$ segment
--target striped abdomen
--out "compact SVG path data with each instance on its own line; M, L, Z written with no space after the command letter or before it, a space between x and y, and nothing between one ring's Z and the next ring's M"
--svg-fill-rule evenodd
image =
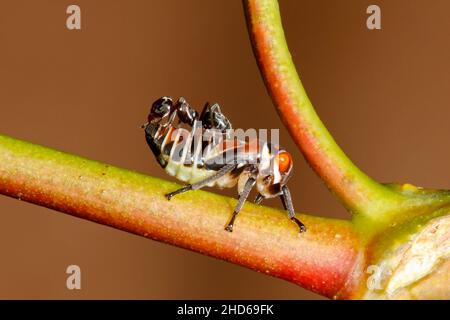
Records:
M189 131L181 128L167 127L169 128L159 128L158 130L146 129L146 133L147 141L152 151L155 155L159 163L169 175L173 176L180 180L191 184L205 179L212 176L220 169L222 165L208 165L208 159L217 156L221 152L219 147L206 151L210 144L204 143L200 146L196 148ZM243 170L239 168L219 179L210 183L209 186L215 186L222 188L233 187L238 182L238 174Z

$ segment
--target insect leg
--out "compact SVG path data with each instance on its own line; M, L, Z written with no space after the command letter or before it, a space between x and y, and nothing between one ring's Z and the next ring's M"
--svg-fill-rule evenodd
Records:
M258 193L254 201L254 203L259 204L264 200L264 196L259 193Z
M282 188L282 192L283 192L281 196L285 209L288 211L288 215L291 220L297 224L300 229L300 233L305 232L306 228L304 224L295 217L295 214L292 202L292 200L290 192L287 186L283 186Z
M166 194L166 198L169 200L174 196L191 190L195 190L199 189L220 178L226 174L234 169L237 165L235 164L228 164L224 166L213 175L201 181L197 182L193 184L190 184L173 192Z
M233 215L230 221L226 227L225 230L231 232L233 231L233 227L235 219L245 202L251 190L255 184L257 180L253 177L249 177L246 183L242 192L239 196L238 204L236 206L234 210Z

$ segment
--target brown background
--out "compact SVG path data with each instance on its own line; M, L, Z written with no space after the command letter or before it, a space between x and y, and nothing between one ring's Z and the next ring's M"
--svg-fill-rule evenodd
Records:
M12 136L167 179L152 157L139 127L145 120L150 103L160 95L184 96L197 107L207 100L218 101L237 127L281 128L281 124L264 89L249 44L240 1L181 0L175 1L78 0L82 10L82 31L70 31L65 28L66 7L73 2L48 0L0 0L0 132ZM290 48L309 94L324 122L350 157L369 174L381 181L409 182L422 186L444 188L450 186L448 165L450 158L449 136L450 48L450 2L446 0L349 1L285 0L280 3ZM2 196L0 200L0 298L320 298L292 284L194 253L159 243ZM296 163L296 173L291 183L297 210L325 216L349 217L306 164L283 128L281 143L293 153ZM68 291L65 286L65 270L68 264L78 264L82 270L82 291ZM368 31L365 25L367 5L378 3L382 9L382 31ZM270 201L268 205L279 206L278 201Z

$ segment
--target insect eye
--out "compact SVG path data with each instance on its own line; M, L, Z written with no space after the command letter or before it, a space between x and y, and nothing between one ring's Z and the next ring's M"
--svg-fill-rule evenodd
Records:
M281 152L276 155L275 160L277 162L280 173L284 173L288 172L292 165L292 160L291 155L287 152Z

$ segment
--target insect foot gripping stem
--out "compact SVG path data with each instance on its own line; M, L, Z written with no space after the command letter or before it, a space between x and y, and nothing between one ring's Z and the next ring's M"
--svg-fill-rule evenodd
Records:
M230 221L226 227L225 228L226 231L231 232L233 231L233 228L235 220L237 216L245 202L248 197L249 194L256 182L256 178L254 177L250 177L246 182L244 188L242 192L239 196L239 199L237 204L234 210L233 215Z
M184 187L172 192L165 195L165 197L168 199L166 200L171 200L172 197L178 194L179 194L192 190L192 185L188 185Z
M292 221L299 227L300 233L303 233L307 231L306 227L301 221L294 217L293 217L289 219L291 219L291 221Z
M281 197L283 204L285 208L288 212L288 217L289 215L290 220L297 224L300 230L300 233L306 232L306 226L299 220L295 217L295 213L293 207L291 195L289 190L287 186L283 186L282 189L282 193Z
M233 231L234 223L235 220L238 213L239 212L234 211L233 214L233 215L230 221L225 228L226 231L231 232Z

